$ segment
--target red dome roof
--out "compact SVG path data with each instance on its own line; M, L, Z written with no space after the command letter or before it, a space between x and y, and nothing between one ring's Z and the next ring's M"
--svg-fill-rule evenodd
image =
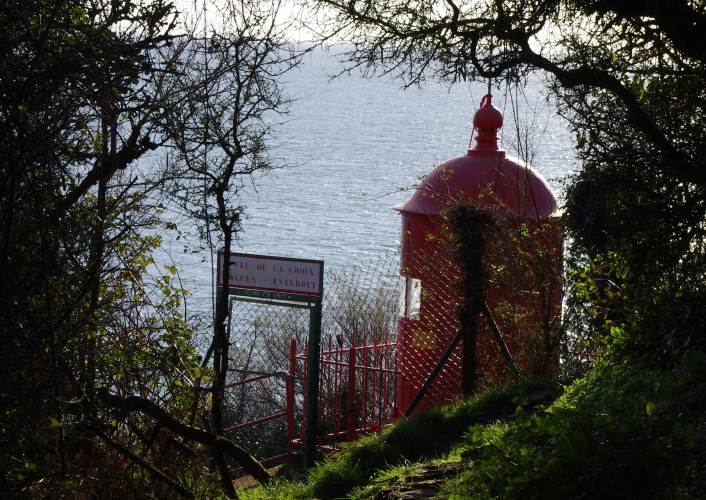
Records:
M538 172L514 159L506 157L505 152L498 149L496 132L502 125L502 114L491 103L491 98L488 94L481 102L481 107L474 117L474 126L478 134L476 146L465 155L450 160L435 168L425 179L422 185L407 202L396 205L395 209L402 212L436 216L445 208L458 204L471 204L488 209L505 218L541 219L553 215L557 208L557 202L546 182Z
M528 166L524 167L514 160L506 157L504 153L499 151L494 155L478 155L471 151L466 155L452 159L437 167L430 173L409 200L393 207L403 212L427 215L438 215L443 209L456 204L472 204L486 208L505 218L541 219L552 215L557 210L557 203L546 182L539 173Z

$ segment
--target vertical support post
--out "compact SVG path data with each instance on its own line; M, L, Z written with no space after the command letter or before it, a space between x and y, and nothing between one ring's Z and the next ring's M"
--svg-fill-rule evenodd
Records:
M307 394L305 418L304 443L304 468L310 468L314 463L316 451L316 440L318 413L318 403L320 359L321 315L321 303L317 302L311 310L310 317L310 327L307 358L308 371L307 376Z
M290 459L294 448L295 404L295 394L296 358L296 340L292 337L290 344L290 361L289 376L286 383L286 396L287 418L287 448L290 453Z
M369 349L367 343L367 331L363 337L363 350L362 348L363 358L362 364L363 374L362 383L360 400L361 404L361 422L359 427L367 431L368 425L367 426L368 416L367 410L368 402L368 380L369 358Z
M341 420L343 412L343 390L342 386L343 376L343 371L342 367L343 363L342 346L339 341L334 350L334 377L333 384L334 388L333 403L332 407L333 411L333 433L336 434L341 431Z
M210 425L213 432L223 435L223 407L225 391L225 376L223 373L221 362L223 358L222 354L224 348L223 343L225 343L227 350L228 340L220 338L217 322L218 318L222 316L224 294L228 293L220 286L216 288L216 313L213 324L213 341L210 346L213 347L213 371L215 375L213 383L213 391L212 396ZM221 461L219 464L219 455L216 449L211 446L209 467L213 473L220 468L219 466L223 464L221 455ZM221 270L219 261L218 272L220 277Z
M303 359L303 379L302 383L303 385L302 390L303 396L303 402L302 406L304 415L303 420L305 419L307 405L308 389L308 360L305 353L308 353L308 344L309 340L308 337L305 340ZM300 434L301 444L303 445L304 441L305 425L305 421L303 421L300 430Z
M383 361L380 365L386 370L383 372L384 378L383 400L385 405L385 415L383 419L389 423L391 414L389 408L389 393L390 377L389 370L390 360L389 362L390 354L390 350L388 346L388 339L389 331L388 327L385 327L385 333L382 350L383 352ZM379 426L383 425L381 420Z
M327 407L326 400L328 392L326 390L326 384L325 380L328 380L326 376L326 371L330 372L331 364L327 358L329 357L327 352L325 356L323 352L320 355L319 365L320 363L319 377L318 400L318 419L317 423L318 427L318 434L319 436L323 435L328 427L326 419L327 417L326 413ZM325 350L325 344L321 348Z
M226 333L229 343L231 334L232 316L233 304L236 299L235 297L229 297L228 307L227 326L227 328Z
M394 379L394 393L392 413L392 420L397 420L401 415L401 410L398 406L398 396L401 391L400 385L398 382L399 376L398 363L399 365L400 342L399 336L395 337L394 356L394 371L393 375Z
M450 211L449 220L453 234L455 250L454 254L455 261L461 272L460 288L461 292L461 303L458 310L459 330L463 335L462 360L462 390L465 397L473 394L478 375L477 342L479 331L479 319L486 296L487 283L486 268L486 257L488 241L491 237L494 223L493 215L488 211L466 206L460 206Z
M335 401L332 395L335 393L335 386L332 387L333 380L332 371L336 369L335 360L335 356L333 352L332 336L329 335L326 349L327 351L325 360L322 360L322 365L325 366L326 378L325 395L321 404L325 406L322 421L326 430L332 429L333 418L333 410L335 407Z
M348 382L347 393L346 416L346 437L347 441L355 441L356 437L355 422L355 373L356 351L355 346L351 346L349 351L348 368Z
M379 369L380 363L380 352L379 348L376 348L373 353L373 365L371 381L371 399L370 403L371 411L371 417L372 423L370 429L371 431L375 432L380 429L376 422L379 421L380 410L378 407L379 398L378 397L378 384L381 373ZM379 338L378 340L378 346L379 344Z

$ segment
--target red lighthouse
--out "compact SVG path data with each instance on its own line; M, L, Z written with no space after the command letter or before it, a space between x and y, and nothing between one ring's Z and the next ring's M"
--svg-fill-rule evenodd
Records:
M491 95L485 95L473 121L476 143L465 155L452 159L434 168L409 200L394 207L402 215L402 244L401 273L406 279L405 298L399 321L396 387L396 408L404 413L458 332L459 323L457 319L459 269L449 250L444 213L458 205L472 206L491 213L498 229L493 237L494 252L486 258L494 273L487 284L485 299L490 313L478 323L476 354L478 387L509 375L498 343L491 332L491 321L496 324L515 363L521 371L531 373L547 372L558 364L556 325L560 316L561 304L562 241L556 200L543 177L528 165L507 156L498 146L497 133L503 122L502 113L491 103ZM461 396L461 348L460 344L452 353L416 409L450 401Z

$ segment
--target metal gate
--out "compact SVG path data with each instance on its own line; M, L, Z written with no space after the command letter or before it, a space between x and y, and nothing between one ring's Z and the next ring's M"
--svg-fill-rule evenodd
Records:
M397 253L389 253L370 265L341 272L327 272L324 279L326 292L322 306L322 333L320 346L318 391L311 391L307 384L310 375L309 352L309 315L307 310L286 305L238 300L231 301L230 319L230 377L226 386L227 420L227 436L243 446L267 466L286 461L297 461L302 452L305 439L305 419L308 394L314 394L317 401L317 442L326 449L339 441L352 440L364 433L377 431L396 417L395 401L396 329L401 288Z

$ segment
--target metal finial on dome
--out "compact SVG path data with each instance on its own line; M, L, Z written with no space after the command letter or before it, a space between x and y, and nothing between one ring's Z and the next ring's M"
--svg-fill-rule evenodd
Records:
M473 119L473 124L475 131L477 131L476 145L470 151L485 151L487 152L498 151L497 133L503 124L503 116L500 110L492 105L492 96L489 92L481 100L480 107L476 112Z

